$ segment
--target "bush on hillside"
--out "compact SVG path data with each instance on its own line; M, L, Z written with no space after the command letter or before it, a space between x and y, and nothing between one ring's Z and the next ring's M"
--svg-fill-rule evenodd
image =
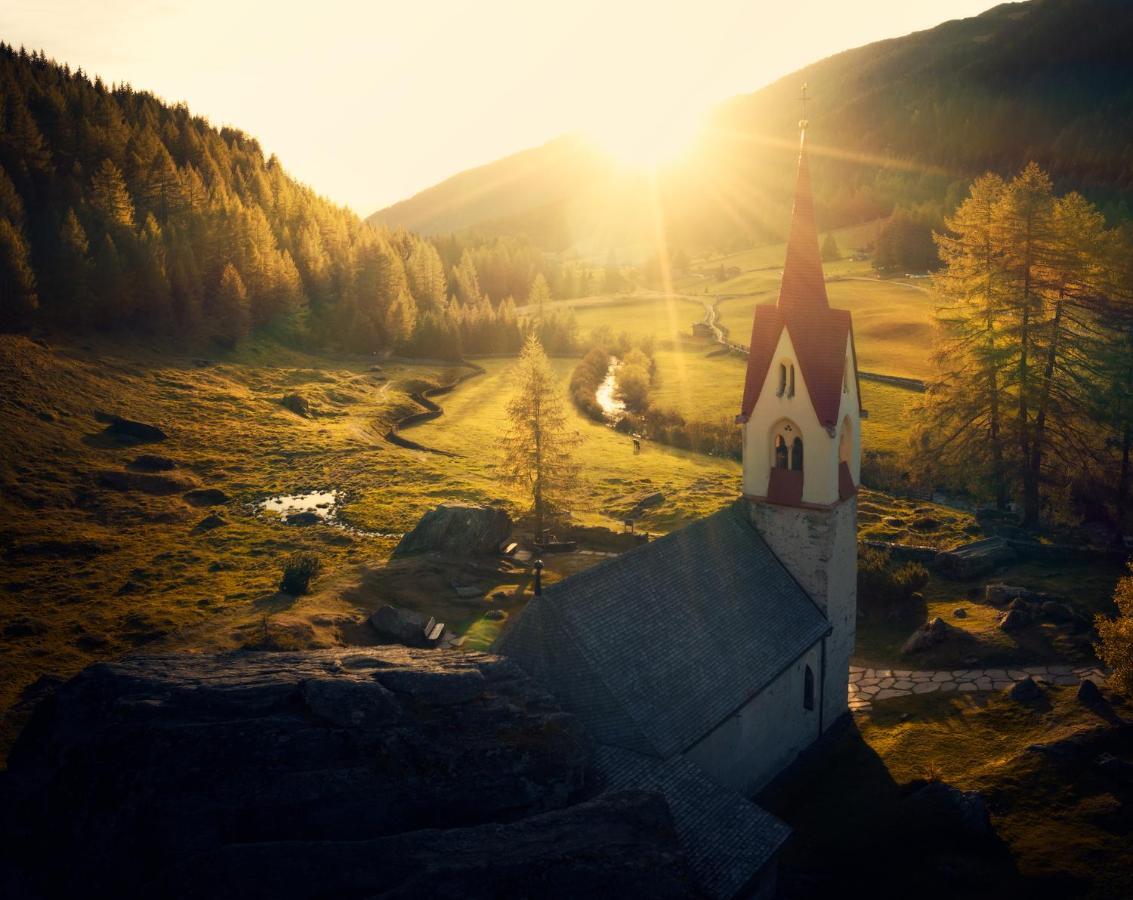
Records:
M317 554L305 551L300 551L292 554L287 560L283 569L283 575L280 585L281 590L293 596L299 596L307 593L311 582L317 577L321 570L321 561Z
M865 611L891 612L908 603L914 594L927 584L929 576L927 569L920 563L893 564L889 554L879 549L862 547L859 553L857 579L858 606Z

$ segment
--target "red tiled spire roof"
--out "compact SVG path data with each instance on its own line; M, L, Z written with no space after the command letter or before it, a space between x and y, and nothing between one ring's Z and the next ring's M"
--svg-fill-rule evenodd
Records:
M812 402L821 425L835 429L840 405L847 340L853 333L849 311L829 308L814 213L804 127L800 143L794 206L778 303L756 306L740 420L749 418L768 373L783 328L787 328Z
M794 205L778 305L785 312L821 311L829 308L821 260L817 229L815 221L810 176L805 141L805 127L801 132Z

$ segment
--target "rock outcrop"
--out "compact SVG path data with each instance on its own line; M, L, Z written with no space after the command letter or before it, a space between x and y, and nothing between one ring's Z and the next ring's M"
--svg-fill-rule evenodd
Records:
M413 529L403 537L394 552L395 557L423 552L436 551L449 555L466 556L495 554L511 531L512 523L506 511L496 507L474 505L454 502L442 504L424 515Z
M0 818L5 834L0 882L8 896L312 897L316 896L477 897L605 895L675 897L696 895L665 802L656 792L590 792L591 747L581 727L509 662L493 656L383 647L297 653L142 656L91 666L39 707L14 748L0 784Z
M939 617L936 617L913 632L902 646L901 653L905 655L914 654L928 650L950 640L967 640L971 638L966 631L951 625Z
M103 413L96 413L96 417L99 421L108 424L105 433L116 438L123 438L138 442L157 442L165 440L167 435L160 427L115 415Z

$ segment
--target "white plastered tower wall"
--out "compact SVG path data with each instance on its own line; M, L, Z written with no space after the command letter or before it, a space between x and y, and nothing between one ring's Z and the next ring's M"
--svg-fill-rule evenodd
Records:
M856 631L857 521L856 495L839 500L839 465L844 456L855 487L859 484L861 444L860 407L852 337L848 336L844 362L845 371L837 422L833 434L820 424L786 327L784 326L760 393L744 428L743 483L750 519L779 559L827 616L832 629L824 644L821 665L821 728L826 729L848 711L848 678ZM784 419L796 425L801 434L804 449L802 505L781 505L767 501L770 473L774 463L774 437ZM795 395L779 394L779 364L795 365Z
M859 484L861 445L859 402L852 341L848 336L844 360L845 379L838 415L839 426L833 436L819 421L788 328L784 327L758 397L747 422L743 426L743 493L750 498L768 497L768 483L773 462L774 440L782 423L791 423L803 441L804 456L803 503L830 506L839 499L839 468L843 435L848 430L850 453L847 461L854 484ZM779 365L793 366L795 382L793 396L789 391L779 392Z

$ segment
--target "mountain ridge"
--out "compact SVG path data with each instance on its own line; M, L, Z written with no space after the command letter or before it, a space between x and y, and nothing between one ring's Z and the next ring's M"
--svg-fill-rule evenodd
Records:
M947 21L932 28L842 51L780 78L757 91L727 99L712 110L705 130L687 163L659 170L656 190L668 214L664 232L670 244L726 247L731 243L780 237L789 207L789 175L797 139L798 93L803 82L811 86L810 120L819 224L826 229L888 215L895 207L924 208L937 220L963 196L971 179L989 169L1009 174L1033 159L1049 170L1061 189L1078 189L1102 204L1111 219L1130 217L1133 177L1124 164L1133 148L1133 128L1121 111L1133 105L1133 63L1124 49L1133 41L1133 6L1114 0L1033 0L996 6L975 17ZM548 250L581 249L599 253L601 241L585 231L601 222L609 233L606 250L647 242L642 223L650 205L639 177L618 172L615 163L591 155L587 169L564 154L583 143L565 136L454 176L367 217L371 223L410 227L427 234L469 228L490 234L522 233ZM616 216L603 215L599 207L621 191L628 203ZM470 191L478 197L474 206L459 209ZM726 204L709 200L713 192L725 195ZM539 179L558 187L553 195Z

